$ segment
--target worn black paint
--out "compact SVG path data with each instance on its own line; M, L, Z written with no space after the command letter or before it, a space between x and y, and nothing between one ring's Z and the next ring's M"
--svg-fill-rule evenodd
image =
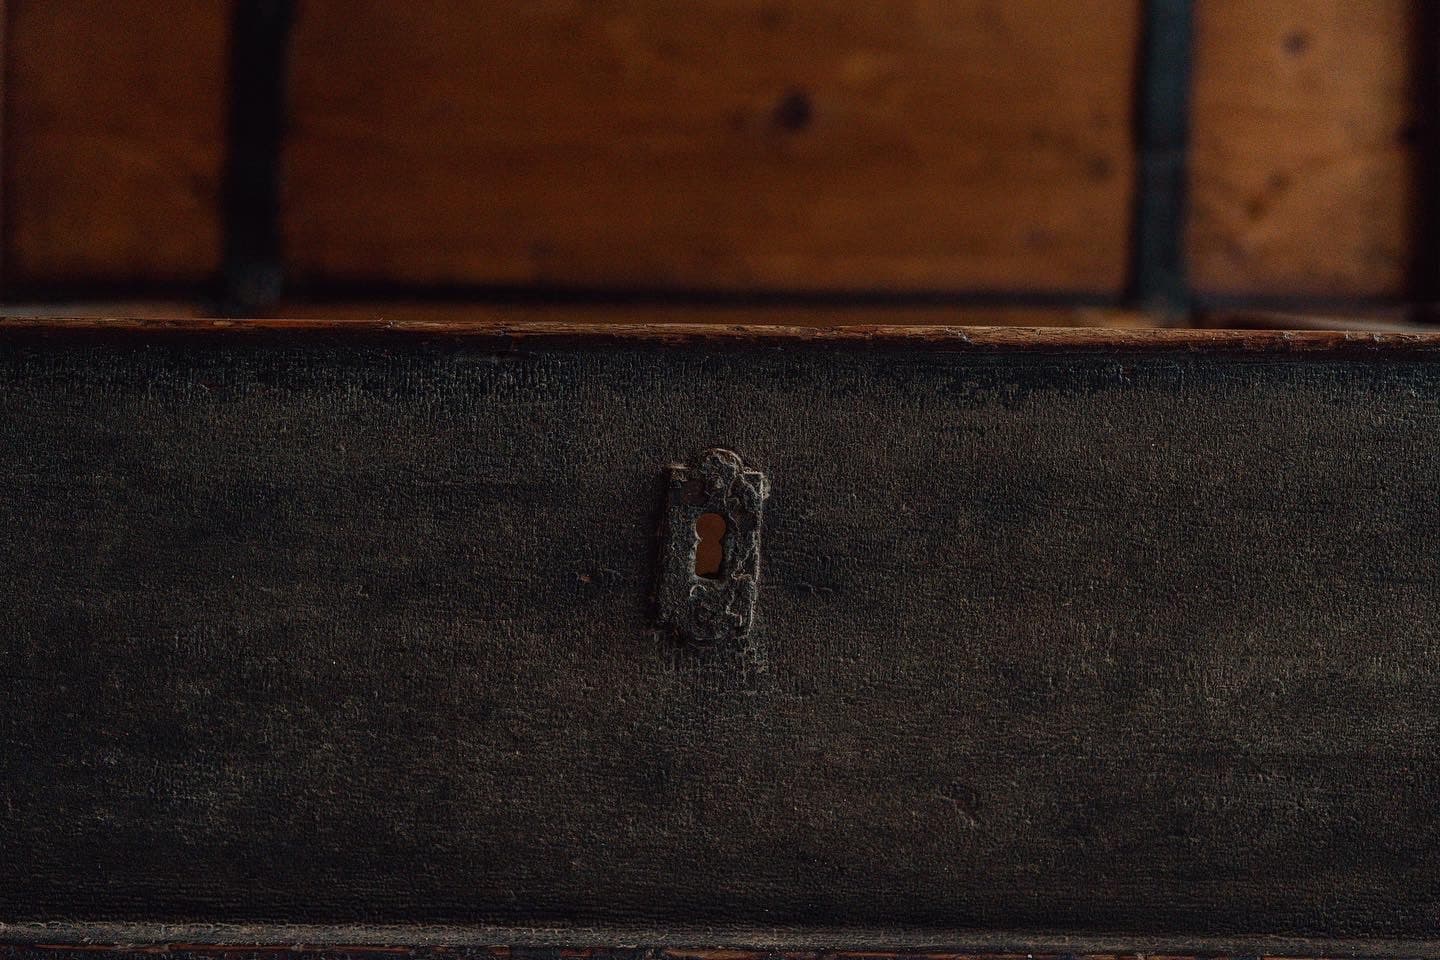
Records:
M471 943L437 945L407 941L397 944L382 940L369 945L339 944L326 947L305 943L263 947L230 944L217 945L188 942L158 944L82 945L57 944L8 946L0 942L0 960L97 960L96 954L116 960L150 960L161 946L167 960L276 960L277 956L283 960L395 960L399 957L417 960L780 960L877 960L1015 960L1014 956L989 950L945 951L864 947L854 944L841 948L777 948L709 948L689 944L682 946L658 944L597 946L590 943L566 946L522 944L482 945ZM1114 954L1081 954L1052 948L1049 952L1027 954L1027 960L1143 960L1143 956L1119 957ZM1191 954L1186 960L1220 960L1228 955L1212 953ZM1241 954L1233 960L1256 960L1260 958Z
M1440 924L1440 593L1435 584L1440 365L1424 356L1207 355L1187 349L984 352L907 343L493 341L397 336L35 334L9 329L0 338L0 588L6 624L0 650L0 920L725 924L1214 936L1434 937ZM750 639L764 655L744 663L672 644L653 627L663 467L714 445L737 450L772 483L764 520L763 608Z

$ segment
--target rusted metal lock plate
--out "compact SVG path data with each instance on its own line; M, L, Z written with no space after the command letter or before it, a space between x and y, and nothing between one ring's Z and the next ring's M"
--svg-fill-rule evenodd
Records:
M661 531L661 563L658 602L658 621L684 640L703 644L743 638L752 626L758 593L762 509L770 488L761 471L746 467L738 453L716 447L705 452L692 466L671 466L665 519Z

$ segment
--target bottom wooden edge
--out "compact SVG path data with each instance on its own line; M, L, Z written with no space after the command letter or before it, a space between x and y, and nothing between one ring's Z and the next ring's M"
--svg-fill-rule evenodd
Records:
M361 925L85 923L0 923L0 960L14 960L93 952L191 955L289 952L324 957L404 954L491 957L653 957L671 960L865 960L869 958L914 958L918 960L997 960L1001 958L1096 960L1120 957L1215 958L1221 957L1312 958L1440 958L1440 941L1261 936L1219 937L1023 933L856 928L624 927L519 927L423 925Z

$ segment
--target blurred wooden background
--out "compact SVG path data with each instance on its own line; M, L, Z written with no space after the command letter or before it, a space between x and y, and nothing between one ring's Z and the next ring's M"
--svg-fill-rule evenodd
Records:
M0 291L9 311L384 315L590 314L598 318L1011 323L1297 324L1287 314L1321 315L1351 325L1427 322L1440 275L1435 239L1434 17L1429 0L544 0L533 2L10 0L4 4L3 209Z

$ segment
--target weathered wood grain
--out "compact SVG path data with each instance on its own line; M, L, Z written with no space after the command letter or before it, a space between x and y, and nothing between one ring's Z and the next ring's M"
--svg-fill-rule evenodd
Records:
M0 325L0 593L8 622L0 643L0 917L9 922L461 924L905 931L908 938L1129 936L1148 942L1209 938L1435 943L1440 917L1440 655L1433 442L1440 422L1440 337L1375 334L665 327L236 324ZM653 590L665 467L712 445L737 450L768 477L756 622L744 649L675 647L653 631Z
M1264 0L1197 0L1193 100L1189 249L1191 281L1204 295L1298 294L1337 297L1404 296L1415 228L1417 140L1414 88L1415 11L1418 5L1404 0Z
M0 960L64 960L99 956L143 958L161 952L175 960L272 960L377 960L399 956L425 960L442 957L448 960L773 960L778 957L787 960L1143 960L1156 954L1128 951L1083 952L1049 945L1045 950L1024 951L921 949L890 946L796 947L677 946L660 944L615 946L534 944L477 945L471 944L427 945L404 941L397 943L322 946L289 943L278 947L241 944L178 943L76 944L66 942L0 946ZM1164 960L1229 960L1235 953L1165 953ZM1323 958L1327 954L1309 952L1296 954L1270 954L1271 960L1292 960L1297 957Z
M835 289L1051 289L1118 293L1125 273L1132 178L1130 119L1138 15L1135 0L832 3L813 0L713 0L676 6L652 2L487 5L313 0L302 5L295 32L292 133L287 150L286 242L297 279L404 283Z
M393 318L363 315L233 319L178 315L99 316L93 315L0 317L0 335L33 337L45 343L74 337L148 334L165 338L223 334L241 341L296 334L327 335L341 341L354 334L358 343L394 337L470 341L505 352L519 342L534 341L555 345L620 346L656 343L680 347L701 347L712 341L739 346L802 347L814 344L887 345L921 350L956 349L979 353L1065 353L1110 350L1130 352L1177 351L1221 356L1325 356L1337 359L1410 357L1420 359L1440 356L1440 333L1418 325L1393 330L1305 329L1227 329L1223 328L962 326L918 323L798 323L681 322L654 320L621 323L580 310L564 321L543 315L457 314L447 312Z
M224 150L228 3L98 2L94 0L6 0L4 192L4 251L6 292L106 287L192 286L209 279L218 267L220 244L219 199Z
M405 301L284 301L271 314L278 318L373 322L418 321L460 325L573 322L583 318L584 322L625 326L674 323L755 326L978 326L1143 328L1159 326L1163 320L1159 315L1112 307L1082 306L1020 306L892 305L861 302L820 305L773 304L761 298L748 302L743 297L734 305L650 302L585 304Z

